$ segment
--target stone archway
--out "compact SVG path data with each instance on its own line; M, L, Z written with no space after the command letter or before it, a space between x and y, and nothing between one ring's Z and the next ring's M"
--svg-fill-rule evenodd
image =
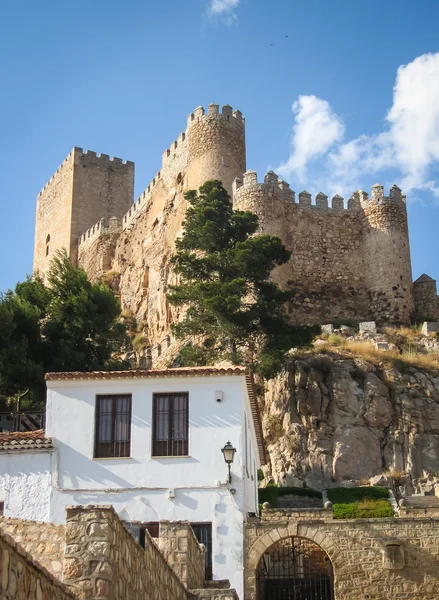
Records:
M281 539L271 545L261 556L256 571L256 600L334 600L334 583L332 564L326 552L317 544L309 539L297 536L290 537Z
M271 547L283 540L291 540L291 538L304 538L314 545L328 557L331 568L332 589L333 589L337 567L337 553L334 541L320 524L312 523L304 523L299 521L281 522L271 521L255 525L249 523L246 528L245 545L245 560L244 575L245 589L244 600L260 600L258 586L260 578L258 571L260 562ZM329 600L336 598L333 590ZM289 600L288 595L277 600ZM302 600L296 594L294 600ZM324 595L321 600L326 600Z

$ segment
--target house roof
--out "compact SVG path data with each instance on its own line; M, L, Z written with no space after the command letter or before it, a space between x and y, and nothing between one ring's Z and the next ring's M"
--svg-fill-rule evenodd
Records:
M244 367L240 366L231 365L229 366L213 366L173 368L165 369L110 371L76 372L51 372L46 374L46 381L75 381L127 379L142 378L189 377L192 376L223 376L238 375L245 376L247 388L255 430L260 460L261 464L266 464L266 455L263 437L261 419L255 391L254 378L252 373Z
M54 449L52 439L45 436L45 431L43 429L27 432L0 433L0 452L2 452L36 450L50 450Z
M145 370L139 369L133 370L111 371L74 372L50 372L46 374L46 381L73 380L117 379L142 378L184 377L189 376L230 375L245 375L247 371L246 368L239 366L228 366L224 367L218 366L203 366L201 367L186 367L163 369L157 369Z

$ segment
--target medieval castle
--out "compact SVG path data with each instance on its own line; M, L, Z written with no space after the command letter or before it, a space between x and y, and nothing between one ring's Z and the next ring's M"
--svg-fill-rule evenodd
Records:
M303 191L296 196L288 184L269 171L259 184L255 171L246 171L245 123L241 112L225 105L220 113L218 104L210 104L206 113L201 106L189 115L187 127L162 155L162 167L138 199L134 202L134 163L75 147L40 193L37 200L34 270L44 275L55 250L65 247L73 261L84 267L91 278L105 277L120 295L122 306L144 322L152 345L161 341L177 316L166 300L167 286L175 280L168 261L174 250L174 241L181 232L186 208L185 191L197 188L209 179L220 179L228 191L237 210L250 210L259 216L261 231L279 235L292 253L291 261L277 270L274 277L285 286L294 289L295 295L289 307L291 318L298 323L327 323L337 319L374 320L381 324L407 324L413 316L431 321L439 321L439 299L436 293L436 282L425 274L412 284L406 201L398 186L393 186L387 197L381 184L373 186L371 198L363 191L355 192L347 202L336 194L329 205L327 195L318 193L313 204L310 193Z

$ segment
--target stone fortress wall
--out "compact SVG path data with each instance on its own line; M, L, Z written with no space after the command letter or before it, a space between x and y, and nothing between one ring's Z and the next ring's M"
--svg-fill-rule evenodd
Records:
M297 291L290 308L294 321L322 323L325 317L336 318L373 319L380 323L408 324L414 309L406 206L405 199L397 185L391 188L389 196L384 196L384 186L374 185L370 200L366 192L360 191L353 194L344 208L344 199L337 195L333 197L329 208L327 195L318 193L314 205L308 191L301 192L296 203L294 191L272 171L266 174L263 183L257 183L257 173L248 170L242 178L235 180L233 188L233 206L239 210L250 210L259 215L261 231L280 236L292 254L292 261L277 270L278 283Z
M439 319L439 303L434 280L412 282L405 197L395 185L385 197L382 185L373 186L371 198L362 190L352 195L345 209L343 197L333 196L330 208L327 196L321 193L316 196L314 205L308 191L298 193L298 202L289 185L270 171L259 184L255 172L246 170L245 125L241 112L230 107L211 104L206 111L200 106L189 115L186 130L163 152L161 168L140 196L133 202L133 164L75 149L39 196L37 211L35 267L44 273L54 249L70 243L70 254L94 279L105 276L121 299L123 309L131 311L144 325L152 344L157 344L168 334L170 324L179 317L178 311L167 304L166 295L169 285L176 281L168 262L174 251L176 237L181 234L187 203L183 194L188 190L197 188L208 179L220 179L231 196L236 209L251 210L259 215L261 231L279 235L293 254L290 263L279 268L275 276L279 283L296 291L290 306L291 318L297 322L325 323L340 318L375 321L382 323L407 324L415 310L421 318ZM46 238L49 224L57 234L46 257Z

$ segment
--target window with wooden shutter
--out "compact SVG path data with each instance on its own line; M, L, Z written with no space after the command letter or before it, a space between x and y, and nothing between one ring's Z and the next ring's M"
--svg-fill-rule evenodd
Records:
M153 395L153 422L152 445L152 456L156 457L167 456L188 456L188 393L157 393Z
M96 414L95 443L94 458L117 458L130 456L131 428L131 410L132 398L130 394L125 395L98 395L96 398Z

